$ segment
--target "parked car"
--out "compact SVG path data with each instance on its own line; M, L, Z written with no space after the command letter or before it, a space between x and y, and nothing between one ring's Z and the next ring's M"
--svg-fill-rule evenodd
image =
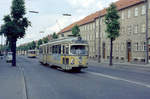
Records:
M4 56L1 52L0 55L0 59L3 59Z
M12 60L12 52L8 52L6 58L6 62L11 62Z

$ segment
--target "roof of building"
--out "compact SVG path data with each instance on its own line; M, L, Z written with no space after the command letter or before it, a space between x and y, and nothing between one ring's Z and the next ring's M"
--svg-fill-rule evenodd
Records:
M92 22L97 18L101 16L104 16L106 13L106 8L103 8L105 9L96 12L92 14L87 16L84 18L76 22L75 22L61 30L59 33L59 34L62 33L66 32L71 30L74 25L79 25L79 26ZM119 1L115 2L116 5L118 10L121 10L134 5L144 2L143 0L117 0Z

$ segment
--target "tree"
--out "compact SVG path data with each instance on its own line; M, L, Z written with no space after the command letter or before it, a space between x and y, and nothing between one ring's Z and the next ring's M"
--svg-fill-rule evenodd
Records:
M48 41L48 37L45 37L43 40L44 43L48 43L49 39Z
M112 65L112 60L113 46L113 42L119 35L120 26L119 19L121 17L119 17L117 8L115 4L113 2L108 9L107 7L107 12L105 16L105 20L106 28L107 36L110 40L110 61L109 65Z
M4 19L4 23L1 27L1 32L5 34L3 35L7 37L7 40L11 46L11 50L13 53L13 55L12 66L16 66L16 45L17 39L23 38L25 34L25 32L28 26L30 26L30 22L28 20L25 16L25 4L24 0L13 0L12 3L11 10L11 14L9 15L4 16L3 21Z
M52 36L53 39L57 39L58 37L58 35L54 32Z
M42 40L40 40L42 39L38 40L38 44L37 48L40 48L38 47L42 44Z
M35 49L36 48L36 44L33 40L31 43L31 49Z
M73 36L78 37L76 36L80 36L79 31L80 33L80 30L78 26L79 25L75 25L72 29L72 32Z

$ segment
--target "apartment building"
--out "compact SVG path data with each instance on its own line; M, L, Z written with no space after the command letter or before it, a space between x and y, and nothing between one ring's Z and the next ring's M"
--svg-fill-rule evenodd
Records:
M120 18L120 36L112 43L114 44L113 49L113 59L114 61L127 62L145 62L146 54L146 3L142 0L120 0L116 2L115 3L119 12ZM59 36L67 36L72 34L71 30L74 25L79 25L81 37L85 40L87 40L89 44L89 56L90 58L94 58L96 59L99 55L100 53L100 57L101 61L108 61L110 52L110 42L105 31L106 30L105 19L104 17L106 13L106 9L102 9L104 10L98 11L68 26L61 31L59 32ZM150 26L148 29L149 32L148 37L150 37ZM149 20L148 22L150 25L150 16L149 15ZM149 11L148 16L149 14L150 15L150 7L149 6ZM148 4L150 4L150 0L148 0Z

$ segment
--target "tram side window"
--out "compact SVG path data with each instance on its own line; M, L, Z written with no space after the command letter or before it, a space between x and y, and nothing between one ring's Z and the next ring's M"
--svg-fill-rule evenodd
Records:
M42 48L40 48L39 51L40 54L42 54Z
M61 45L58 45L58 54L61 54Z
M65 52L65 46L63 44L63 55Z
M42 49L43 55L44 53L44 46Z
M49 47L47 45L47 54L49 54Z
M52 53L55 54L61 54L61 45L56 45L52 46Z
M46 45L44 49L44 54L46 54Z
M57 46L55 45L53 46L52 47L52 53L55 54L57 53Z
M66 47L66 54L69 54L69 49L70 48Z
M52 53L55 53L54 48L54 46L52 46Z
M52 47L50 45L49 50L50 55L52 52Z

